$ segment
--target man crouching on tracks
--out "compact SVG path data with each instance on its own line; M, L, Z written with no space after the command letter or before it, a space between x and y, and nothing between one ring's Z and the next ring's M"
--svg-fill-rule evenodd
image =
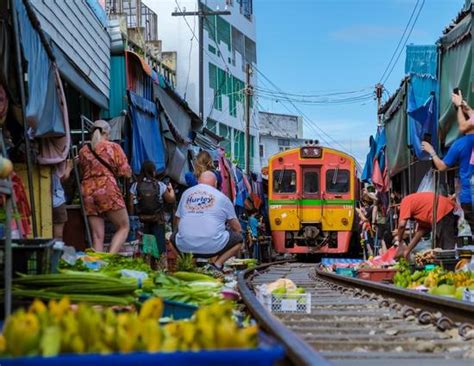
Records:
M233 205L229 198L216 189L217 181L215 172L207 171L200 175L197 185L186 190L181 197L176 214L176 226L179 231L171 236L170 240L179 253L191 253L197 257L206 258L211 258L210 270L221 271L224 263L228 259L238 254L243 242L242 230ZM225 228L227 224L229 229Z
M431 231L433 219L433 208L435 197L434 192L421 192L408 195L401 202L400 207L399 224L395 242L395 246L399 246L395 258L403 257L408 258L409 254L416 246L424 235ZM454 249L457 235L457 217L454 213L455 203L455 195L450 196L440 196L438 201L437 214L436 237L437 243L439 243L442 249ZM415 220L417 224L417 229L408 247L404 240L405 229L409 219Z

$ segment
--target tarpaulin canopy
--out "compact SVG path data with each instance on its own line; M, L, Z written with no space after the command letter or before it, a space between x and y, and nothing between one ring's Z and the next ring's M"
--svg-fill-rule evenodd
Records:
M375 156L376 148L376 143L374 137L371 135L369 139L369 146L370 148L366 158L366 162L361 176L361 180L364 182L371 183L371 180L373 168L373 161Z
M28 82L28 99L26 107L26 117L28 125L35 130L35 136L40 137L63 136L65 133L64 123L60 100L56 84L54 67L42 43L39 35L33 26L28 16L25 6L21 0L16 0L16 7L17 10L21 43L24 58L27 62Z
M118 56L111 56L111 71L110 90L109 99L108 110L103 113L104 118L112 118L120 116L120 115L123 110L127 110L126 81L125 56L120 55Z
M189 138L192 131L199 130L202 126L202 122L197 115L195 115L185 103L186 102L180 100L180 97L167 87L164 87L159 84L154 84L154 94L155 98L161 105L169 117L171 122L177 130L183 139Z
M451 101L451 94L454 88L460 88L466 101L472 106L474 103L473 86L474 78L474 69L472 66L473 59L472 34L472 7L471 2L467 2L465 8L460 14L454 25L447 29L444 35L439 40L441 56L440 105L439 132L441 142L448 146L459 136L456 113Z
M135 174L140 173L141 165L145 160L149 160L154 161L157 171L161 172L165 170L165 159L163 142L159 126L158 115L158 110L156 104L145 99L130 91L129 92L130 108L132 124L132 169Z
M438 91L439 87L437 78L438 50L435 45L408 45L405 67L405 72L409 76L407 109L408 117L408 143L416 157L421 160L429 160L429 155L421 150L421 142L425 136L429 135L432 144L438 151L438 135L437 131L438 125L437 121L438 117L437 109Z
M410 152L407 143L407 131L406 96L408 79L404 79L401 86L397 92L384 108L384 119L386 139L386 153L389 172L391 177L409 166L410 159Z

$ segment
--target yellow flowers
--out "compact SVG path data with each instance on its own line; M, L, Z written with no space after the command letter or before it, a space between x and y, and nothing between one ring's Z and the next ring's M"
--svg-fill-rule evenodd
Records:
M155 352L198 351L203 349L252 348L257 346L258 329L256 325L240 329L232 317L232 304L221 302L200 308L191 320L172 322L160 327L159 320L162 315L164 305L161 299L157 298L150 299L143 304L139 313L116 313L110 309L102 311L81 303L75 310L70 305L69 299L65 298L58 302L53 300L47 305L36 299L27 311L19 310L7 319L4 329L4 333L0 335L0 353L5 353L15 357L33 355L53 356L63 353L97 353L106 354L114 352L128 353L140 351Z

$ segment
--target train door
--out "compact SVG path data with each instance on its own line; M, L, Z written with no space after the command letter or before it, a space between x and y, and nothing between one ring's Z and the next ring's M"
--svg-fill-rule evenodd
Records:
M320 222L322 214L321 209L322 209L321 202L321 169L317 166L303 166L301 176L302 176L301 185L301 198L299 201L299 215L303 223L311 223Z

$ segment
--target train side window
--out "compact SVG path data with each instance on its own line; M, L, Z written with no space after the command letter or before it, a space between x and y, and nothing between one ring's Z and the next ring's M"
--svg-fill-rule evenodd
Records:
M350 174L349 170L331 169L326 171L326 191L330 193L345 193L349 192L350 188Z
M318 172L311 171L309 172L305 172L304 175L304 193L310 194L314 194L319 192L319 176Z
M296 171L292 170L275 170L273 173L273 189L274 193L296 193Z

